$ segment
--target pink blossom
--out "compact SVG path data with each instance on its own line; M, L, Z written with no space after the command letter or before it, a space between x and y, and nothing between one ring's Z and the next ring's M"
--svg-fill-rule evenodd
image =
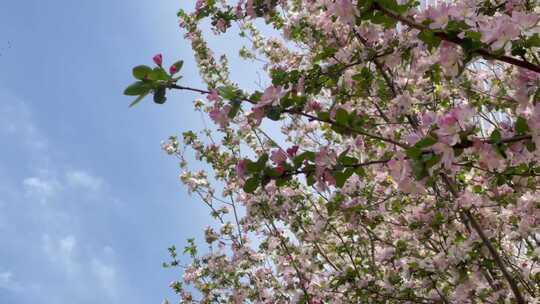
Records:
M331 5L329 8L333 14L334 14L340 18L342 22L350 24L354 24L356 13L356 7L353 5L351 0L336 0L335 4Z
M245 175L247 168L247 161L244 159L243 159L239 161L236 166L236 173L239 178L242 179L246 176Z
M480 29L482 36L481 40L485 43L490 44L492 49L497 50L503 47L507 42L518 38L520 34L520 30L518 26L509 16L505 15L495 17L493 20L488 21L484 21Z
M324 170L318 179L317 186L318 190L323 191L327 190L329 185L330 186L334 186L336 185L336 181L334 177L329 170Z
M363 136L357 136L355 139L354 143L356 147L356 148L360 149L364 149L365 147L365 143L362 137Z
M519 26L520 30L524 32L536 26L537 26L540 17L538 13L527 13L520 11L513 11L512 14L512 21ZM538 30L534 31L537 32Z
M442 41L439 50L439 62L444 69L447 74L451 76L456 76L458 73L458 66L460 55L457 45L453 43L445 41Z
M162 54L158 54L153 57L153 59L154 63L159 66L162 66Z
M257 107L263 107L267 105L275 105L283 95L281 87L279 87L269 86L265 91L261 97L261 98L260 102L255 106Z
M322 148L316 156L315 161L317 171L318 171L320 175L325 169L333 167L336 163L337 159L336 161L337 156L335 152L330 150L329 148Z
M216 25L217 30L220 32L225 32L227 28L227 24L225 20L223 19L219 19Z
M435 152L441 155L442 155L441 161L445 168L447 169L451 169L453 165L454 159L454 151L452 147L446 144L442 143L437 143L432 147Z
M429 24L429 28L434 29L438 29L445 28L448 23L450 15L450 6L445 3L441 3L436 6L430 6L426 11L426 17L433 21Z
M211 110L209 114L211 119L222 128L225 128L228 124L230 119L228 116L228 114L231 108L228 104L222 108L215 107Z
M198 0L196 1L195 10L197 11L201 10L205 2L205 0Z
M276 164L281 164L287 161L287 155L282 149L278 149L271 152L271 156L270 159Z
M298 94L302 95L304 94L305 86L305 76L301 76L296 86L296 90Z
M412 104L413 104L413 100L409 93L407 92L406 92L401 95L398 95L392 102L395 104L396 108L396 116L400 116L405 114L410 113Z
M218 90L212 90L209 92L211 93L207 95L207 98L209 101L216 102L220 101L220 97L217 91Z
M318 111L322 110L322 107L320 103L316 101L310 101L306 106L306 111L310 112L311 111Z
M424 126L425 127L429 127L434 123L435 123L437 117L436 113L430 112L425 112L422 116L422 123Z
M235 14L238 19L241 19L243 17L242 2L241 0L237 5L235 10Z
M253 106L252 111L248 116L255 120L255 125L258 126L261 124L262 120L265 116L265 112L264 108L260 107L254 107Z
M255 12L253 0L247 0L246 9L247 15L252 18L256 18L256 14Z
M275 85L264 87L261 101L252 105L250 114L228 119L229 108L215 90L204 94L208 102L195 102L196 110L205 109L217 126L209 138L185 133L184 144L215 173L193 169L184 160L186 149L166 145L163 149L181 159L181 180L191 193L196 192L210 206L212 216L227 223L210 235L211 247L195 254L186 251L189 260L184 278L192 286L174 286L176 294L185 295L184 289L196 289L199 301L278 303L355 303L361 300L380 302L421 302L476 303L519 302L498 266L481 262L493 259L468 216L459 215L466 208L512 271L526 303L536 300L526 289L540 270L536 259L540 250L530 251L524 241L539 233L540 217L537 166L540 156L540 103L535 99L540 80L534 60L535 48L522 44L526 56L516 55L514 42L525 42L539 31L537 9L524 5L523 1L509 0L490 12L482 7L485 1L429 1L431 8L421 5L409 7L406 0L396 0L404 9L399 26L388 28L370 21L356 23L357 8L367 9L363 0L269 0L196 1L197 12L179 14L206 88L234 84L226 60L216 56L203 36L205 25L213 19L216 33L230 25L222 13L236 17L251 52L264 61L262 69L265 73L278 69L287 74L286 80L272 79ZM420 27L444 30L454 22L467 24L450 43L443 34L440 44L429 50L418 37ZM339 108L359 116L345 130L326 120L326 113L333 117ZM272 106L287 106L279 121L258 128ZM469 38L479 32L485 48L465 58ZM246 172L251 162L240 158L265 159L270 154L269 167L261 172ZM280 34L265 38L257 27L265 22ZM375 74L367 89L359 81L365 67ZM505 140L501 147L488 139L494 126ZM419 151L410 148L429 136L437 141ZM311 151L296 168L291 161L303 151ZM415 127L403 120L404 113L420 123ZM237 203L242 210L234 215L225 213ZM517 128L518 115L527 121L527 128ZM296 100L293 105L286 105L282 97L286 94ZM286 184L266 174L291 178ZM354 248L351 260L341 249ZM351 277L351 270L360 269L361 277ZM341 187L342 173L352 174ZM388 80L395 85L395 93L388 89ZM357 158L361 170L352 161ZM256 188L261 191L241 191ZM495 276L485 276L486 270Z
M496 171L502 167L503 163L503 159L497 153L490 144L477 141L474 145L474 148L478 151L478 155L480 156L479 160L479 164L484 167L490 170L495 170Z

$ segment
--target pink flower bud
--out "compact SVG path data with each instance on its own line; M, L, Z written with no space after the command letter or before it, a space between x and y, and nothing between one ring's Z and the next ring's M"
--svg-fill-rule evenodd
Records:
M239 161L236 167L236 172L239 178L243 179L245 176L245 175L247 168L247 161L244 159L243 159Z
M158 54L154 56L153 59L154 63L159 66L163 65L162 64L162 54Z
M174 64L170 66L169 71L171 75L176 73L178 71L176 65Z
M294 157L296 155L299 148L299 146L295 145L291 147L286 150L286 151L289 156L290 157Z
M285 169L283 165L278 165L275 169L278 174L282 175L285 171Z

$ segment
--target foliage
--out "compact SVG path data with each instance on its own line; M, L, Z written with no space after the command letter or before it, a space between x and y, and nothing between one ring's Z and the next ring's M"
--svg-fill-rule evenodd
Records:
M165 103L167 90L187 90L205 95L205 100L195 100L195 110L206 113L216 124L215 128L185 132L180 140L172 136L162 149L180 159L182 182L208 206L219 227L205 229L205 240L211 250L207 253L201 252L192 238L183 252L191 261L183 265L174 247L170 248L172 261L165 266L183 266L183 279L170 284L183 303L426 303L535 303L540 296L540 203L539 180L540 111L539 0L513 1L463 0L426 7L417 1L375 0L197 0L195 11L178 13L186 40L190 41L206 90L179 85L181 61L163 70L161 54L153 58L156 67L136 66L132 72L137 81L126 89L125 95L138 96L136 103L152 92L156 103ZM243 91L230 80L226 56L215 59L198 26L209 19L215 35L223 35L236 24L252 48L242 47L239 55L247 61L262 60L272 84L260 92ZM213 176L190 168L185 159L189 147L213 169ZM262 122L268 119L278 123L286 141L275 141ZM264 38L253 24L259 18L283 36Z

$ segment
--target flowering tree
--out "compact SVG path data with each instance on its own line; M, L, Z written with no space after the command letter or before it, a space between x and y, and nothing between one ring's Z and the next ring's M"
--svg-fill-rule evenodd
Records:
M216 125L198 132L185 132L182 139L172 138L162 146L166 152L180 158L182 182L208 206L221 227L205 230L209 251L201 254L192 239L184 251L192 260L186 266L179 261L175 247L169 248L173 260L165 265L183 268L183 279L170 285L186 303L540 303L540 111L540 6L538 0L462 0L431 5L412 0L197 0L195 11L178 13L207 88L183 87L180 76L181 60L165 71L161 54L153 58L157 67L138 66L132 71L137 81L124 92L137 97L135 104L151 93L156 103L165 103L168 90L195 91L206 99L194 101L195 110L207 113ZM239 50L245 60L262 60L272 85L252 93L241 89L229 77L227 59L223 56L217 59L206 44L198 25L209 18L215 35L221 35L236 25L252 47ZM213 169L213 175L191 169L184 158L190 149ZM259 18L282 36L264 39L253 23ZM264 131L269 119L279 125L283 140L275 140L275 133Z

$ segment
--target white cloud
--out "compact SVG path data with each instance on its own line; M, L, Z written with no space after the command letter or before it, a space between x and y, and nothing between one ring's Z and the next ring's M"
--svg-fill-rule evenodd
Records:
M104 183L102 179L98 177L92 175L84 171L78 170L74 171L68 171L66 174L66 179L68 184L73 187L87 188L87 189L95 191L99 190L103 185Z
M15 281L13 277L13 273L9 271L4 271L6 272L0 272L0 289L7 289L13 291L19 291L23 288L19 282Z
M112 265L108 265L102 262L101 260L97 259L93 259L92 262L92 269L99 280L105 286L111 286L115 279L116 275L116 270Z
M104 263L101 259L94 258L91 264L91 268L97 280L101 286L107 293L113 299L117 298L118 290L117 277L116 279L117 273L116 268L112 265Z
M10 272L3 272L1 273L0 274L0 286L4 287L8 285L11 282L12 278L12 273Z
M9 103L0 104L0 134L15 136L20 140L23 141L29 150L45 150L48 146L47 140L40 133L38 128L34 125L31 112L25 102L16 96L4 89L0 88L0 100L9 100Z
M46 203L52 198L58 195L63 190L68 190L68 187L75 191L87 190L95 192L101 190L105 184L102 178L90 174L83 170L71 170L64 173L65 179L62 183L54 178L36 176L25 178L22 183L27 197L37 200L42 203ZM48 171L44 170L41 175L51 175Z
M45 202L52 197L57 194L61 187L60 183L54 179L50 179L37 177L30 177L23 180L23 187L24 185L26 195L40 200L40 202Z
M68 273L73 273L77 272L80 267L79 263L75 259L75 251L77 244L76 238L72 235L68 235L64 237L60 238L55 238L45 233L42 237L42 247L44 251L50 260L55 263L62 266L64 271Z
M5 93L0 86L0 100L10 100L10 103L0 103L0 138L14 145L9 158L0 158L0 233L22 230L20 235L29 235L29 240L8 243L14 256L9 265L12 269L0 269L0 303L4 292L17 292L25 296L50 294L62 299L74 295L81 299L108 299L107 303L119 303L119 293L124 294L126 286L122 284L126 277L116 263L116 254L114 249L102 243L100 235L92 234L93 226L85 226L95 218L88 219L85 213L89 206L84 202L105 201L116 201L103 189L108 186L104 179L72 164L59 161L55 158L55 150L50 148L58 144L49 145L49 139L41 127L34 121L31 109L25 102L15 98L3 98L10 95ZM14 172L25 172L22 178L13 180ZM11 166L23 160L25 164L24 169ZM27 273L27 268L42 269L39 273ZM30 209L20 212L21 204L29 204ZM28 253L33 257L28 261L23 260ZM68 288L58 289L58 281ZM45 204L54 199L55 204ZM58 300L51 300L58 303L66 301ZM35 201L43 204L34 206ZM19 233L10 233L16 237ZM56 280L48 281L51 277Z
M117 271L114 265L104 261L104 259L109 260L114 251L109 245L102 248L102 252L89 251L82 248L78 248L78 243L77 238L73 235L69 235L62 237L53 237L45 233L42 237L43 249L50 261L62 266L64 271L72 278L77 278L84 281L88 279L93 280L110 296L114 296L117 285ZM89 273L93 275L93 278L86 275Z
M67 256L71 256L76 245L76 240L74 236L70 235L64 238L60 239L59 244L60 251L66 254Z

